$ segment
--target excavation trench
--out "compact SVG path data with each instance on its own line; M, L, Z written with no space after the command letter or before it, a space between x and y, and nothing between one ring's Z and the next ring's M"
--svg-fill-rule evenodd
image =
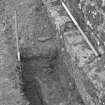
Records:
M45 57L43 56L34 56L30 58L27 58L21 57L22 63L23 64L22 69L22 80L23 84L22 86L22 90L25 96L30 103L30 105L52 105L62 103L68 103L71 105L75 103L75 104L79 103L82 105L84 105L83 100L82 100L80 95L76 87L74 79L71 77L70 76L67 71L67 68L64 63L62 57L59 56L57 50L54 54L54 56ZM49 89L48 90L48 91L45 90ZM63 105L68 105L66 104L65 104ZM70 83L70 87L69 85Z
M57 54L55 57L42 57L34 56L30 58L27 58L21 57L22 59L22 65L23 63L22 72L22 77L23 85L22 87L24 94L29 101L30 103L30 105L47 105L44 99L43 98L42 92L41 91L41 87L37 79L38 78L40 78L44 80L45 76L47 77L48 76L52 74L53 76L54 74L54 70L56 65L57 59L56 61L57 57L56 59Z
M30 24L34 23L34 28L33 25L29 29L25 29L28 30L32 29L32 36L30 31L28 35L26 37L27 41L23 43L26 43L26 49L24 48L21 49L21 61L22 65L21 76L23 84L22 86L22 90L25 96L30 103L30 105L58 105L61 103L66 103L63 105L78 105L79 102L81 104L79 105L84 105L80 95L76 87L74 79L71 77L67 71L68 69L66 65L64 63L62 55L60 51L60 47L61 47L57 38L57 32L55 28L55 25L51 23L51 21L48 17L48 15L46 9L41 0L36 0L35 3L35 7L32 12L31 15ZM47 37L47 40L43 40L43 38L46 39Z
M37 70L41 70L41 68L39 68L35 65L37 65L37 59L30 61L26 61L28 60L24 58L23 67L22 72L22 76L23 86L22 87L24 94L30 103L30 105L35 105L35 103L38 105L46 105L44 101L43 100L41 91L40 86L38 82L35 78L37 74L36 72ZM35 66L32 66L32 62L34 65Z

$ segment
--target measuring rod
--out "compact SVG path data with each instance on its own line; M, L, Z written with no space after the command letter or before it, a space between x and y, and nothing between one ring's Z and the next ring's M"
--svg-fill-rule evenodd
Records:
M15 9L15 29L16 41L17 53L17 58L20 63L20 57L19 44L19 40L18 33L18 29L17 16L17 11Z
M65 3L61 0L60 0L63 7L67 13L70 17L73 22L76 26L77 28L78 29L85 40L93 52L94 52L95 56L99 56L98 52L96 50L92 44L89 40L87 36L85 34L81 28L78 24L76 20L71 13Z

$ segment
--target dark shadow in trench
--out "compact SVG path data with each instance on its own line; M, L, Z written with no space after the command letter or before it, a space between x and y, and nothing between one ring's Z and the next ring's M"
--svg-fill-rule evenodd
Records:
M54 66L56 66L57 56L58 56L57 51L55 55L56 56L50 57L38 56L34 56L30 58L26 58L22 56L21 55L22 67L22 71L21 75L23 76L21 76L23 84L22 86L22 90L25 96L30 103L30 105L47 105L43 99L41 90L40 85L36 79L35 80L35 75L36 77L37 73L44 72L42 71L43 67L47 66L49 68L54 69Z
M58 52L57 53L56 51L54 55L56 56L52 56L46 57L42 56L38 57L40 56L34 56L31 58L26 58L22 56L21 57L23 66L22 67L22 80L23 84L22 86L22 90L25 96L30 103L30 105L47 105L45 101L44 99L43 101L43 98L40 85L39 83L35 78L36 75L37 77L37 74L43 72L43 70L41 70L45 67L46 69L46 67L51 68L50 70L52 71L48 71L46 72L50 74L48 75L54 76L54 80L55 78L56 71L55 73L54 69L58 66L59 62L59 57L60 59ZM75 101L76 102L77 101L78 102L82 104L80 105L84 105L83 100L81 98L80 93L79 95L77 88L76 90L75 82L71 79L72 86L69 89L69 90L71 93L71 97L70 101L71 99L70 105L73 105ZM62 64L59 65L61 65L59 69L62 68L62 66L61 68Z
M28 61L29 60L24 58L23 61L25 61L21 63L23 63L22 72L22 79L23 85L22 86L22 90L25 96L30 103L30 105L46 105L46 104L43 99L42 96L41 89L39 84L37 80L34 78L36 74L34 73L39 70L39 72L41 68L39 68L35 65L38 65L36 64L37 60L37 56L36 59L34 60L33 59ZM32 66L32 62L33 64L35 60L35 62L34 67Z

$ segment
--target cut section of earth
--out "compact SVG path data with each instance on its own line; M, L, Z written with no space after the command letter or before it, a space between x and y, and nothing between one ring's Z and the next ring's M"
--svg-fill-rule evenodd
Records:
M85 103L83 96L85 97L84 93L88 93L95 99L97 99L96 91L92 83L88 81L88 79L84 76L88 76L82 72L80 74L78 69L77 71L77 65L79 61L79 66L84 66L84 63L78 60L80 57L84 62L88 59L84 52L81 49L81 45L85 43L85 42L76 28L68 17L64 10L60 5L60 2L57 0L52 0L54 1L52 5L46 4L53 1L48 0L1 0L0 3L0 54L6 54L9 56L0 56L1 64L3 61L3 65L0 69L0 79L3 79L0 82L0 92L1 97L0 98L0 105L84 105L89 103ZM18 35L19 39L19 43L21 58L21 62L17 62L16 57L17 52L16 45L15 30L16 32L15 25L15 20L14 11L17 10ZM77 61L72 65L72 58L68 57L67 53L65 53L64 44L67 44L68 50L73 56L78 55ZM62 30L65 31L70 31L70 34L65 34L65 38L63 41L61 34L63 34ZM73 3L77 5L79 3L75 0ZM67 43L64 43L64 41L67 37ZM72 48L76 52L72 54ZM83 49L85 52L89 51L91 54L91 51ZM93 58L89 58L92 62L94 58L94 55ZM7 82L3 81L5 76ZM87 44L82 46L87 48ZM13 90L9 91L12 87L13 84ZM10 79L17 79L13 80L11 83ZM69 67L66 63L70 63ZM3 95L1 95L2 91L3 89ZM11 95L13 91L15 94ZM54 11L50 11L51 8ZM77 49L79 45L80 49ZM14 88L17 88L16 92ZM86 92L83 92L85 88ZM10 93L10 96L6 95ZM23 98L20 97L20 93ZM9 62L11 64L8 66ZM18 66L21 67L21 68L16 67ZM27 101L24 101L24 97L25 99ZM87 65L84 71L86 70ZM25 102L28 101L28 104ZM71 49L69 48L71 45ZM22 103L18 102L22 101ZM9 71L10 73L6 72ZM103 101L104 103L104 96ZM66 55L66 60L65 58Z
M67 69L66 65L64 63L60 49L60 44L59 40L56 39L57 35L58 34L54 24L53 25L52 20L49 19L46 7L44 5L41 0L37 1L37 0L33 2L35 2L35 6L32 8L32 12L30 16L31 18L29 22L29 28L31 28L32 32L27 32L30 33L26 36L30 38L29 39L23 46L21 49L21 57L23 65L22 73L23 87L23 91L30 103L30 105L76 105L84 105L84 103L76 87L75 82L75 81L72 76L69 75ZM28 31L28 29L25 30ZM32 27L30 26L33 25ZM32 34L32 38L31 36Z

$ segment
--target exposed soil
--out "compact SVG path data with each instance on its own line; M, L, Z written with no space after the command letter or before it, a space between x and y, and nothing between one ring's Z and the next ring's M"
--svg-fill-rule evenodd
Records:
M16 66L15 63L18 63L16 57L17 52L16 45L15 28L14 13L14 9L17 9L17 18L18 28L19 44L21 56L21 60L22 68L20 72L20 79L18 74L19 84L17 80L16 82L18 83L14 83L15 79L13 82L20 90L22 87L22 94L21 96L25 96L25 97L30 103L30 105L61 105L61 103L63 103L62 105L84 105L84 103L79 93L75 84L75 81L72 76L68 73L68 69L64 62L64 60L61 52L60 49L61 46L57 37L58 34L54 24L52 22L51 18L48 17L47 9L46 8L41 0L1 0L0 3L0 32L4 30L3 35L3 39L1 35L0 37L1 41L0 43L2 43L5 38L7 39L6 44L8 45L8 49L7 46L2 46L1 49L2 47L7 51L4 53L12 52L10 58L11 56L16 60L12 61L11 68L8 68L13 76L14 76L15 72L14 68L12 73L12 64ZM5 98L7 104L4 105L16 105L15 102L18 105L27 105L24 103L20 104L18 100L18 97L20 101L20 94L19 96L14 90L12 90L17 97L12 96L8 97L8 101ZM7 102L12 100L9 98L13 99L13 103L13 104ZM7 61L9 64L11 60ZM10 88L12 83L11 81L10 86ZM22 98L21 99L21 101L24 101ZM3 61L5 63L3 66L7 64ZM20 82L24 83L22 84L22 86ZM19 72L17 68L16 70ZM7 89L9 88L5 86ZM71 69L73 68L68 68Z
M21 57L23 65L22 73L23 87L23 91L25 94L30 103L30 105L54 105L62 103L66 103L63 105L68 105L66 104L72 105L76 105L80 103L82 105L84 104L79 93L76 88L74 79L68 74L66 65L64 64L63 59L61 55L59 50L60 46L56 39L57 32L54 27L54 26L49 19L48 16L46 9L41 1L42 0L35 1L37 2L35 2L37 6L33 9L33 18L31 18L31 24L34 24L32 32L32 39L29 37L32 41L30 41L34 43L29 46L23 47L21 50Z

